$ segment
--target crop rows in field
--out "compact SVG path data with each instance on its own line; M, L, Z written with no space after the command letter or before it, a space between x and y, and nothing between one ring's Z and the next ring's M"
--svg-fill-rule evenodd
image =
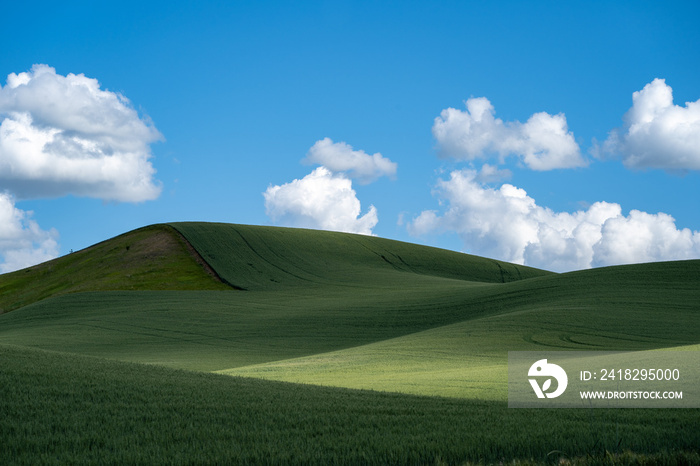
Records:
M338 463L403 464L480 462L569 460L698 463L699 410L514 410L505 408L508 350L640 350L700 345L700 260L634 265L558 274L442 250L364 236L281 228L218 224L180 223L137 230L37 267L0 276L0 303L7 312L0 316L0 391L2 458L21 463L148 463L242 462L320 464ZM208 374L215 371L245 378ZM214 271L202 268L201 257Z
M280 383L221 376L5 346L0 346L3 369L0 374L0 431L3 440L0 451L3 464L233 464L420 464L513 461L557 462L562 457L605 462L614 457L636 461L697 463L700 432L697 428L698 410L538 410L509 410L504 403L391 394Z

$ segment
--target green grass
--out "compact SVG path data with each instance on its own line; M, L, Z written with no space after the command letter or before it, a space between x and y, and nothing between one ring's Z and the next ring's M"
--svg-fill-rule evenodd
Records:
M51 261L11 273L0 275L0 313L7 312L49 297L73 292L113 290L152 290L229 289L204 271L187 249L187 244L177 232L167 225L154 225L136 230Z
M556 463L561 459L572 459L583 464L610 464L612 457L622 464L698 464L700 437L698 410L547 410L507 409L505 403L390 394L263 381L176 370L0 345L0 413L0 458L3 464L313 464L450 464L506 462L510 464Z
M267 290L292 287L316 290L323 287L354 287L361 285L389 288L400 286L406 289L428 277L435 277L473 282L501 283L551 274L545 271L445 250L362 235L303 229L208 223L172 223L174 227L186 238L223 279L235 286L249 290Z
M264 227L189 223L176 225L222 278L247 291L158 291L126 292L106 291L66 294L45 299L3 316L0 320L0 342L131 361L210 371L316 354L385 340L453 323L494 311L490 306L467 306L474 297L490 295L495 289L493 283L525 276L550 276L550 273L441 250L357 235ZM105 243L111 250L120 248L113 240ZM84 288L95 287L95 279L83 283Z
M222 373L286 381L431 395L502 400L507 398L507 351L577 350L598 351L626 351L676 347L700 343L700 261L681 261L658 264L636 265L578 272L488 288L490 292L463 303L471 312L460 322L343 350L231 369Z
M80 293L51 298L3 316L0 320L0 342L194 370L212 371L290 381L421 394L504 400L507 352L517 350L642 350L700 343L700 261L687 261L618 267L542 277L504 284L479 284L430 276L417 276L408 288L367 283L320 288L290 287L260 291L157 291Z
M34 268L0 276L0 305L11 311L0 315L0 383L4 389L0 394L2 437L17 462L94 462L103 455L112 463L201 462L430 464L510 460L541 462L564 456L575 463L637 462L698 463L699 410L519 410L506 408L507 351L522 350L644 350L700 345L700 260L612 267L558 274L443 250L359 235L280 228L218 224L178 223L143 228ZM220 283L196 261L199 254L225 283ZM57 440L59 432L67 432L66 440ZM216 371L244 378L208 373ZM109 427L100 432L98 421Z
M284 290L273 292L169 291L107 292L78 293L47 299L5 315L0 320L0 342L138 362L151 363L196 370L218 370L327 352L385 340L460 321L466 316L494 312L488 305L465 310L465 302L472 292L450 282L445 284L393 291L368 288L360 291L342 288L330 290L321 295L309 294L302 290Z

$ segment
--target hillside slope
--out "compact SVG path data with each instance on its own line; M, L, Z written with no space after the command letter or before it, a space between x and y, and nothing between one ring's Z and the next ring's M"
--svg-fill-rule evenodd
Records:
M186 223L151 227L97 245L119 258L126 248L123 243L135 233L144 234L144 241L160 233L180 231L223 279L245 291L237 291L208 277L190 255L184 263L196 266L207 282L225 290L157 290L108 291L106 284L120 276L114 264L101 280L94 264L103 257L85 255L82 262L91 274L82 285L103 287L92 292L60 293L0 316L0 343L203 371L224 371L231 374L332 385L462 397L501 399L507 351L540 349L637 350L700 344L700 261L683 261L602 268L564 274L557 274L438 249L357 235L282 228L216 224ZM168 253L157 262L128 261L129 266L143 265L141 286L156 286L166 271L177 284L192 284L178 276L177 268L161 271ZM36 288L52 292L51 281L41 277ZM28 293L32 287L27 284L14 290Z
M503 283L552 274L551 272L446 250L363 235L304 229L209 223L171 223L183 235L224 280L236 287L248 290L262 290L301 286L305 287L334 285L355 286L359 284L390 285L419 276L428 276L483 283Z
M5 432L0 456L16 463L145 463L172 462L333 464L342 462L375 464L501 462L506 458L522 458L525 463L587 458L593 465L625 458L629 464L695 464L698 460L697 410L627 409L560 410L507 408L505 387L508 350L636 350L679 347L700 351L700 261L684 261L602 268L560 275L431 248L354 235L234 225L178 224L146 227L40 266L0 277L0 298L22 307L0 315L0 432ZM223 278L244 291L236 291L206 273L176 229L180 229ZM377 391L354 391L337 387L363 388ZM246 378L201 373L214 371ZM440 395L420 398L404 394ZM278 383L297 380L305 385Z
M682 347L686 350L700 350L700 260L619 266L582 271L510 284L493 289L491 294L465 301L465 308L492 308L490 312L473 313L463 321L441 327L347 349L221 371L226 374L292 382L299 382L341 387L393 391L416 394L501 400L507 397L507 355L509 351L633 351Z
M105 259L89 250L80 264L88 264L89 276L80 284L82 293L59 293L0 317L0 342L199 370L218 370L353 347L457 322L500 310L499 298L489 298L505 280L530 276L555 276L547 272L438 249L351 234L282 228L193 223L175 225L209 261L221 277L247 291L174 291L153 291L147 281L139 282L140 290L113 291L102 284L92 264ZM134 233L103 243L101 248L123 254L124 244ZM155 226L138 232L146 236L171 227ZM488 305L469 305L470 301L484 297ZM52 290L50 281L41 280L39 289ZM108 270L118 276L118 269L112 264ZM159 277L158 269L151 269L153 278ZM177 279L175 269L166 271Z
M405 274L432 276L479 282L504 282L550 274L545 271L444 250L360 235L311 230L212 223L190 222L153 225L134 230L84 249L32 267L0 276L0 313L7 312L49 297L76 292L128 290L191 290L266 289L282 287L308 286L313 284L350 286L362 282L384 283L388 286L405 279Z
M130 290L173 290L202 289L219 290L230 289L213 275L208 273L194 251L189 249L186 241L172 228L166 225L152 225L120 235L87 248L35 266L0 276L0 313L7 312L48 297L69 293L85 291Z

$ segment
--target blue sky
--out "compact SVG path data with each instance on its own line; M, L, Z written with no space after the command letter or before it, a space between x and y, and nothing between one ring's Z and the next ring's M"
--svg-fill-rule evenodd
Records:
M452 249L561 271L623 263L700 257L700 27L700 4L692 2L121 2L38 2L3 5L0 32L0 178L0 271L7 271L70 252L147 224L175 221L203 221L313 227L357 232Z

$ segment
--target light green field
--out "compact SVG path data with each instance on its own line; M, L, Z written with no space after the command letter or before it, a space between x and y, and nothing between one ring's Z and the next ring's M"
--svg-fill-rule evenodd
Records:
M438 464L568 464L691 465L700 463L698 409L664 410L656 409L592 410L509 409L501 402L415 396L293 384L178 370L33 349L0 345L0 435L0 455L3 465L122 464L286 464L296 465L363 464L371 465Z
M699 265L693 261L664 264L618 267L602 271L589 271L551 277L532 283L509 284L494 297L506 292L511 296L508 310L396 338L339 351L221 371L226 374L256 377L275 380L430 395L501 400L507 399L507 351L579 350L594 351L624 351L669 348L694 344L700 341L700 324L699 293L692 281L692 270ZM657 269L647 276L667 282L666 293L660 293L654 281L645 282L643 270ZM677 279L674 287L669 286L674 277L688 276L688 281ZM486 306L478 300L470 306ZM528 292L520 295L518 288L525 288ZM600 274L606 274L605 280L600 280Z

